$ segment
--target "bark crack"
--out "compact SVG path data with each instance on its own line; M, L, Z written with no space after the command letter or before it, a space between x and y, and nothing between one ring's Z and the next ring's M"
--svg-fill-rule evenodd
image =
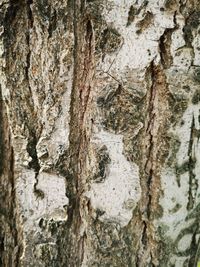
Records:
M31 97L32 95L32 90L31 90L29 74L31 62L31 56L30 41L31 37L30 35L33 28L34 21L32 11L31 6L33 2L32 0L27 0L27 16L28 20L27 37L27 45L28 51L26 60L25 77L27 81L28 85L28 87Z
M193 114L193 116L191 126L190 138L189 142L188 151L189 162L188 163L189 179L189 183L188 200L187 209L189 210L193 209L197 192L198 186L198 181L194 172L195 162L196 164L196 158L195 158L193 146L194 146L195 130L195 119Z
M146 214L143 214L144 217L143 222L143 229L141 241L143 246L143 251L149 251L149 255L151 259L151 262L153 262L151 250L150 239L152 238L151 233L150 227L151 213L154 210L151 210L152 193L151 190L152 182L154 178L154 155L155 151L154 146L154 138L155 138L154 134L155 112L155 100L157 92L156 93L157 89L155 85L156 81L156 75L155 70L154 63L152 60L150 67L151 79L152 83L150 89L149 95L148 112L148 116L149 116L146 128L146 133L148 137L148 147L147 158L144 166L144 170L146 178L146 190L145 190L147 194L146 205Z
M29 168L34 170L35 174L35 177L34 190L33 190L37 197L42 198L43 200L44 196L44 192L41 190L37 188L38 182L38 177L40 169L39 159L38 159L36 147L37 145L37 140L36 133L32 131L29 129L30 133L29 131L30 136L29 139L27 146L27 151L32 159L29 163Z
M147 107L146 112L147 112L145 125L143 149L143 158L144 156L141 178L142 195L141 202L141 218L142 222L141 243L140 249L138 250L137 261L141 263L137 266L145 266L144 263L149 262L153 266L158 266L159 252L159 244L156 237L156 232L153 224L154 218L158 218L160 215L162 210L159 204L159 198L161 194L160 168L163 160L164 160L165 146L163 145L162 134L165 130L166 124L166 119L168 115L168 103L167 96L168 92L166 80L164 72L164 67L155 65L153 60L147 70L147 80L150 83L149 90L146 97L147 101L146 105ZM159 104L162 103L162 106Z
M156 91L155 80L156 76L154 68L154 63L152 62L150 67L151 75L152 85L150 89L149 108L148 109L149 118L147 126L146 132L149 136L149 146L147 159L145 165L145 171L147 175L147 183L148 199L149 197L147 204L147 216L148 220L150 218L151 206L151 187L152 179L154 175L153 165L154 165L153 161L154 145L154 135L153 131L155 119L155 103Z
M27 146L27 150L29 154L32 159L30 163L29 162L29 167L35 171L35 179L34 188L33 190L37 197L41 198L42 200L44 197L44 192L41 190L37 188L38 182L38 177L40 169L39 158L38 160L36 145L37 147L37 141L36 132L32 129L32 125L28 126L27 124L27 126L29 130L29 141ZM31 97L32 99L32 92L30 82L30 78L31 58L31 53L32 53L30 45L31 45L31 32L33 28L34 23L34 19L32 11L32 8L33 0L27 0L27 8L26 6L27 12L28 25L27 30L27 47L28 51L26 59L25 77L27 81L28 86ZM29 107L29 108L33 109L35 105ZM34 112L31 113L34 114Z
M142 222L143 228L141 238L141 247L137 255L137 260L138 266L143 266L143 261L147 260L147 258L151 258L150 262L153 264L151 249L151 239L152 239L150 226L151 214L154 210L153 211L151 206L152 198L152 184L154 177L154 159L156 151L154 150L155 144L155 138L154 125L156 117L156 113L155 100L157 96L156 80L157 76L155 70L154 62L152 60L148 71L150 74L151 85L149 91L148 101L147 105L148 119L146 123L146 128L145 132L146 138L146 142L145 153L147 154L146 159L144 164L143 191L144 196L143 197L142 218ZM145 260L141 259L143 256Z
M177 28L178 30L178 26L176 18L177 13L175 10L173 19L174 25L174 27L172 28L166 28L161 36L159 40L159 46L160 58L161 64L165 70L166 69L168 68L172 65L173 59L173 58L170 51L171 39L171 37L173 33Z

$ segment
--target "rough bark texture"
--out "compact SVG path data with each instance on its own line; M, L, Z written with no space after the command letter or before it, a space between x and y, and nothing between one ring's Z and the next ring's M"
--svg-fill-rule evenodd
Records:
M196 266L200 256L199 234L200 190L200 158L199 154L200 120L200 9L199 0L123 0L58 0L0 0L0 7L0 195L0 266L30 266L107 267Z

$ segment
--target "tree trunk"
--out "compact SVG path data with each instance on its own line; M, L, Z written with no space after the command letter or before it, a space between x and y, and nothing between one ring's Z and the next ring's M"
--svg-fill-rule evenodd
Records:
M167 267L196 266L200 256L199 234L200 184L200 142L200 5L198 0L111 0L0 0L0 100L0 201L0 266L83 267L141 267L152 266Z

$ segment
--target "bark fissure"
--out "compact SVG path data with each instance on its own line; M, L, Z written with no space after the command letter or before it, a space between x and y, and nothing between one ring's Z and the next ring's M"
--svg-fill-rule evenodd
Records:
M188 154L189 159L188 161L189 183L188 200L187 209L189 210L193 209L195 202L196 195L198 187L198 181L194 172L195 162L196 164L196 159L194 153L194 146L195 130L195 123L194 114L193 117L191 125L190 140L189 139Z
M172 64L173 62L173 58L171 54L170 47L171 49L171 37L174 31L178 29L179 25L178 27L176 18L177 14L177 10L176 12L175 10L173 19L174 25L174 27L172 28L166 28L161 36L159 40L159 46L160 58L161 62L160 62L164 69L168 69Z
M32 159L29 163L29 168L34 170L35 174L35 182L33 188L33 192L40 198L44 198L44 192L41 190L37 188L38 182L39 182L38 177L40 169L39 159L38 158L36 146L37 146L38 140L35 132L30 130L29 135L30 135L28 144L27 145L27 151Z
M149 90L147 96L147 117L145 129L145 140L143 150L146 159L144 163L144 173L142 176L142 209L141 207L142 214L143 228L141 240L142 246L143 248L138 251L138 257L141 259L136 261L141 262L139 266L144 266L141 254L146 260L149 258L148 262L153 266L158 266L159 244L156 237L157 233L153 225L153 220L161 215L161 209L159 205L159 199L162 191L161 188L160 174L161 164L164 160L163 156L165 152L165 146L160 147L161 138L162 134L165 130L168 113L168 104L167 96L168 92L166 80L164 72L164 66L158 66L152 61L147 71L148 77L150 84ZM160 53L166 53L165 49L160 49ZM166 105L159 105L162 101ZM159 159L160 165L156 163ZM163 65L164 63L162 57L161 58Z
M155 85L156 79L156 74L154 68L154 63L152 62L150 67L151 77L152 84L150 90L150 96L148 106L148 113L149 117L146 132L149 137L149 143L147 159L145 165L144 169L147 176L147 186L148 198L149 198L147 202L147 217L148 221L150 219L151 207L151 186L152 180L154 176L154 164L153 160L154 156L154 135L153 131L154 127L156 113L155 115L155 103L156 91L157 89Z
M153 237L151 231L152 231L151 226L151 215L154 211L152 208L152 193L155 194L152 191L152 185L155 174L154 172L155 168L154 164L155 156L155 140L154 125L156 117L156 106L155 102L157 91L156 82L156 78L157 76L155 70L154 62L152 62L149 69L151 77L151 85L149 94L148 113L148 119L146 129L146 134L148 137L148 143L147 150L148 148L147 157L144 167L144 170L146 178L146 188L145 190L147 199L146 200L146 211L144 215L145 220L143 224L144 226L141 240L143 245L143 249L144 251L148 251L149 249L149 255L151 259L150 261L152 265L154 260L152 255L151 246L152 239Z
M30 66L31 62L30 64L31 55L30 42L30 33L33 27L33 22L34 24L33 18L32 9L31 11L32 0L28 0L27 3L27 16L28 20L27 37L27 44L28 50L26 63L27 63L26 69L25 73L26 71L26 80L27 80L30 92L31 92L29 77Z

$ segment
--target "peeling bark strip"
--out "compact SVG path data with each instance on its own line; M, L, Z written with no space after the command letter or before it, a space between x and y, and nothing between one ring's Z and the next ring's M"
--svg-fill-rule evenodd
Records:
M197 0L180 1L176 0L159 1L77 0L19 0L1 0L0 6L0 169L0 266L83 267L104 267L189 266L196 266L200 260L199 227L200 195L199 179L200 167L199 147L200 125L200 44L200 6Z

